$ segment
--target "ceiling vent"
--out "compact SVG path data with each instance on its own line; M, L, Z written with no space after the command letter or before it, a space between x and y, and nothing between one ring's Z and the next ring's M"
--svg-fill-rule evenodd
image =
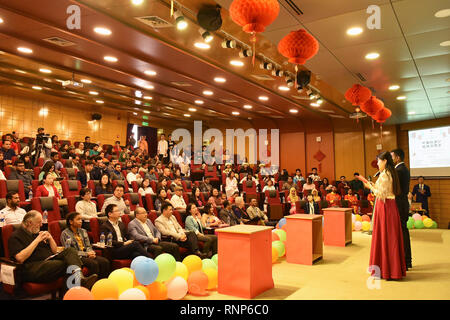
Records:
M51 38L47 38L43 39L43 40L62 47L66 47L75 45L76 44L72 42L59 37L49 37Z
M238 101L237 100L227 99L219 99L223 102L228 103L237 103Z
M292 95L293 98L300 100L309 100L311 99L307 96L304 96Z
M165 20L157 16L145 16L143 17L134 17L141 22L151 27L156 29L163 28L173 27L173 24L172 24Z
M272 81L275 79L268 75L258 75L252 74L251 76L257 79L257 80L266 81Z
M185 82L171 82L171 84L181 87L188 87L192 86L192 84Z
M338 118L347 118L341 115L329 115L329 117Z
M318 111L328 113L335 113L333 110L319 109L318 110Z

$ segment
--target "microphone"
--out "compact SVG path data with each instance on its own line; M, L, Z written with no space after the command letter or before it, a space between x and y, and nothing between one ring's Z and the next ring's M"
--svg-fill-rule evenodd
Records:
M378 176L380 173L380 171L379 171L373 175L375 176L373 177L378 177Z

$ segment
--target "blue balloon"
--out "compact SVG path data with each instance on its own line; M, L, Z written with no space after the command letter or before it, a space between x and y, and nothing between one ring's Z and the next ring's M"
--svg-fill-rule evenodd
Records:
M286 224L286 220L287 219L284 218L280 219L278 224L280 229L281 227L282 229L282 226Z
M135 258L134 258L131 263L130 267L134 272L136 268L136 266L141 262L139 261L143 261L148 258L145 256L139 256Z
M138 282L143 285L145 286L150 284L154 282L158 276L159 272L159 268L157 264L153 259L149 258L145 258L144 260L140 260L136 263L134 271L135 272L135 276Z

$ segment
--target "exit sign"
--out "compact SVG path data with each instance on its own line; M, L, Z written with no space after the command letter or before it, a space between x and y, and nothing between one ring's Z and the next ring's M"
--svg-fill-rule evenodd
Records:
M143 127L144 126L148 126L150 124L147 122L142 122Z

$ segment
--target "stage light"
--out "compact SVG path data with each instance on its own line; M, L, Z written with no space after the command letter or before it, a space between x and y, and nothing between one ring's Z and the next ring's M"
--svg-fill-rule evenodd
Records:
M188 24L185 19L185 18L181 12L182 11L175 11L175 13L174 13L176 25L178 30L183 30L187 28Z
M253 56L251 55L253 54L251 49L243 49L239 52L239 56L242 58Z
M268 70L272 70L273 66L272 63L268 62L263 62L260 64L260 68L263 69Z
M207 43L211 42L213 39L213 35L208 31L204 29L200 28L199 31L204 41Z
M290 78L286 78L286 83L288 87L293 87L294 85L294 80Z
M236 48L236 41L232 40L228 40L226 39L222 42L221 46L224 48Z
M272 72L272 74L273 76L282 77L284 73L285 72L279 69L277 70L274 69Z

